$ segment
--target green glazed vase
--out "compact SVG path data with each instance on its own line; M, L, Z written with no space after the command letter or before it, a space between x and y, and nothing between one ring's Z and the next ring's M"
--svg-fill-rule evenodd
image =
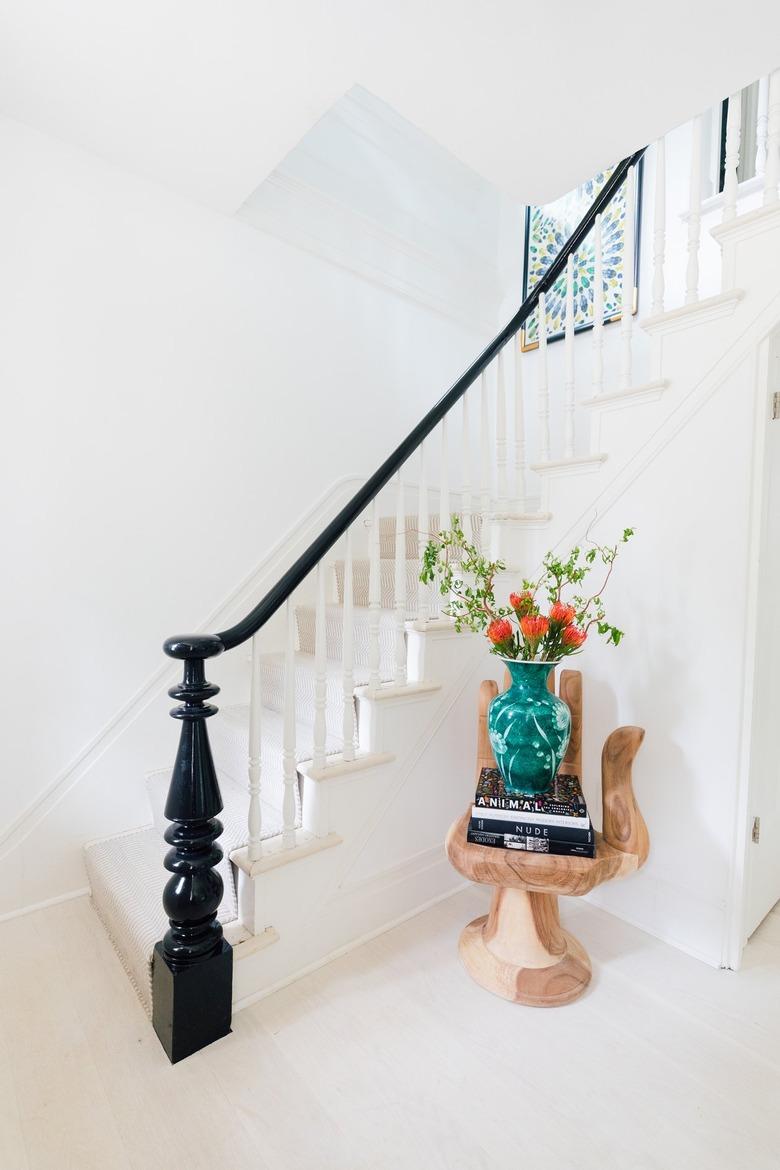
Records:
M568 746L571 732L571 716L567 704L549 691L547 685L548 674L555 663L503 659L511 675L511 687L493 699L488 710L487 721L489 738L507 793L539 796L551 787Z

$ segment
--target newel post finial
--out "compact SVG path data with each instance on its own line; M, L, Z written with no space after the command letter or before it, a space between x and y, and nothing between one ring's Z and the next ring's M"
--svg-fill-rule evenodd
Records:
M217 915L223 892L223 881L216 867L224 854L217 841L223 827L217 816L223 806L205 721L218 710L209 701L220 689L205 679L205 660L221 653L224 648L219 638L212 635L173 636L163 644L166 655L183 661L183 680L167 692L181 703L170 714L181 722L180 738L164 813L171 823L163 834L170 847L163 863L171 875L163 892L163 903L170 927L154 950L153 985L153 1026L171 1062L176 1062L230 1032L232 993L232 948L225 940Z

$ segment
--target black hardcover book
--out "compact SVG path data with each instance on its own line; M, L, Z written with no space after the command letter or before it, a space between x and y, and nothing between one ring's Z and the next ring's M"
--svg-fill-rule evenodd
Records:
M485 816L473 814L469 826L471 830L491 834L536 837L553 841L568 841L574 843L592 845L595 839L592 827L584 828L577 827L576 821L572 818L573 824L551 825L533 822L525 822L520 818L513 820L491 818L488 809Z
M588 844L579 842L553 841L548 838L543 838L504 834L485 833L469 828L467 835L467 842L483 846L552 855L565 856L579 856L592 859L595 855L595 844Z
M503 778L497 768L486 767L481 770L474 801L475 806L487 812L491 809L510 811L520 814L527 814L563 816L574 818L588 818L587 808L578 775L560 773L549 791L537 796L529 796L509 793L505 790Z

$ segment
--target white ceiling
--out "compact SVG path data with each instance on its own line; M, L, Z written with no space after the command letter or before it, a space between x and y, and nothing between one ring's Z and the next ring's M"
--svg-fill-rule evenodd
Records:
M780 63L780 3L751 0L655 0L646 4L561 0L554 6L513 0L305 0L0 0L0 111L85 148L224 212L233 212L315 122L355 82L363 85L505 192L524 201L544 201Z

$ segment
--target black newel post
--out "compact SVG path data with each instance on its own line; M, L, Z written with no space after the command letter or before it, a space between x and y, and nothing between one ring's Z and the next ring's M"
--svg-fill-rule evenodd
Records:
M218 709L208 702L220 689L205 680L205 659L221 654L224 648L219 638L208 634L169 638L163 646L167 655L184 661L183 681L169 690L170 696L182 702L170 714L181 721L180 740L164 813L172 823L163 834L171 847L163 863L171 875L163 893L163 904L171 926L154 950L153 983L153 1026L172 1064L230 1033L232 989L232 947L225 941L217 915L224 884L215 867L224 855L217 841L223 827L217 816L223 807L205 721Z

